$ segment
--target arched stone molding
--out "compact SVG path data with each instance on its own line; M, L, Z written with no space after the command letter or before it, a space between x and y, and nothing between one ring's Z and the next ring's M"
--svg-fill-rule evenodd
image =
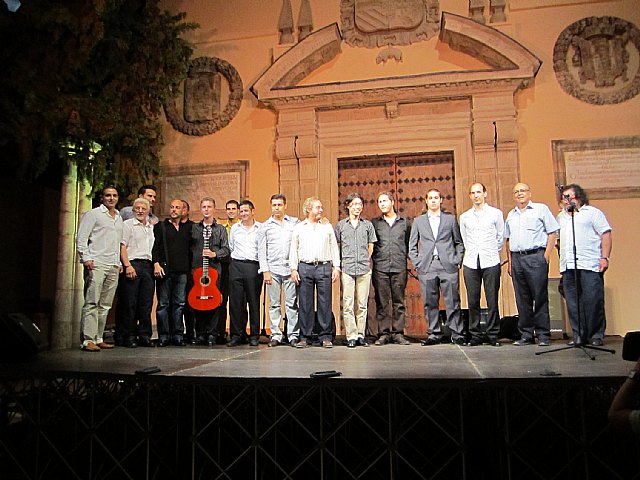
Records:
M325 213L334 222L338 219L337 190L338 158L357 156L424 152L453 151L456 176L456 201L459 213L471 206L466 190L472 181L482 181L489 191L492 203L506 211L513 206L511 188L518 179L518 131L514 93L531 83L540 68L541 61L516 41L494 29L457 15L443 13L440 40L454 48L484 62L488 68L471 71L426 73L410 76L307 85L297 85L309 73L342 52L340 32L335 24L313 33L281 56L250 88L258 100L278 113L275 144L275 151L280 167L280 189L289 199L292 213L306 196L317 195L325 202ZM509 314L515 312L510 286L503 290L502 313Z

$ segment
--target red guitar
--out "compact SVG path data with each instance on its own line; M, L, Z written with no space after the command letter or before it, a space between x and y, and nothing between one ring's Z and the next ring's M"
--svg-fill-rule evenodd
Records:
M208 257L203 256L203 266L194 270L193 275L194 285L188 295L188 303L194 310L205 311L210 311L220 306L222 302L222 297L221 293L217 287L218 271L214 268L209 271L209 261ZM205 226L203 231L204 245L204 249L209 249L209 241L212 230L211 226Z

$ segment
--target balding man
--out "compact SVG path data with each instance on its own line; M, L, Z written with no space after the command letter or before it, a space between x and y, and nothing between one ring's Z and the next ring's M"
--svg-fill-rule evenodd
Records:
M538 346L548 346L550 337L550 321L548 305L548 283L549 259L556 242L559 225L546 205L532 202L530 186L524 183L517 183L512 190L516 205L508 214L505 224L505 232L508 260L508 272L512 277L519 317L518 326L521 333L521 339L513 343L519 346L534 344L534 333L538 336Z

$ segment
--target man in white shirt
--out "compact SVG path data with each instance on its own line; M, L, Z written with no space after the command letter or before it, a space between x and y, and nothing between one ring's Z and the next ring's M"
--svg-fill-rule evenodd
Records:
M486 203L487 192L485 186L481 183L475 183L471 185L469 195L473 204L472 208L462 214L460 218L460 229L465 248L465 252L463 260L463 274L466 287L469 312L469 331L471 335L468 345L475 346L484 343L495 346L501 346L498 340L499 328L499 320L498 299L501 272L500 257L500 251L503 243L504 227L504 221L502 212ZM480 329L481 311L480 307L481 289L483 283L488 310L486 330L483 334Z
M118 287L118 305L116 319L116 338L122 342L122 346L133 348L139 346L152 347L151 338L152 333L151 316L155 286L152 259L152 250L154 243L154 230L148 219L150 204L145 198L137 198L133 203L132 207L134 218L124 221L121 248L121 256L123 271Z
M81 338L83 351L95 352L114 347L104 342L103 335L107 317L112 304L118 281L118 275L121 267L120 258L120 245L122 238L123 222L116 207L119 198L117 188L109 186L103 189L101 196L102 204L84 214L80 222L77 234L77 251L85 271L85 300L81 316Z
M323 213L322 203L318 197L309 197L304 201L303 209L307 216L305 220L296 225L293 232L289 256L292 280L299 286L299 311L300 337L296 346L301 349L308 346L311 339L315 319L314 298L314 293L317 293L317 314L320 330L318 337L324 348L332 348L331 314L332 288L332 283L339 279L340 271L340 261L339 252L333 227L328 223L322 223Z
M230 302L230 340L227 344L228 348L240 345L241 341L241 334L246 331L247 312L247 304L249 309L249 321L250 329L249 342L250 346L258 346L260 331L260 295L263 277L259 271L257 234L261 223L254 220L254 204L249 200L241 200L238 210L241 221L231 226L231 235L229 241L229 247L231 251L231 262L229 270Z

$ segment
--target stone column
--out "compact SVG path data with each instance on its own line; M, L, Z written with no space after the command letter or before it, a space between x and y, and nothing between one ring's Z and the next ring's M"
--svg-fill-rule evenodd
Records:
M286 196L289 210L292 214L304 217L302 210L302 204L305 198L319 195L318 187L320 175L318 157L317 126L316 113L313 108L301 110L283 110L279 112L275 149L279 164L279 184L280 192Z
M486 186L488 193L488 203L502 210L505 216L514 205L512 191L513 185L519 181L518 145L518 130L514 100L514 94L512 90L501 92L490 92L473 96L472 103L473 131L474 166L477 181L481 182ZM502 268L502 284L500 292L501 300L501 315L511 315L517 312L512 284L505 268ZM506 254L503 250L501 258L506 261Z

